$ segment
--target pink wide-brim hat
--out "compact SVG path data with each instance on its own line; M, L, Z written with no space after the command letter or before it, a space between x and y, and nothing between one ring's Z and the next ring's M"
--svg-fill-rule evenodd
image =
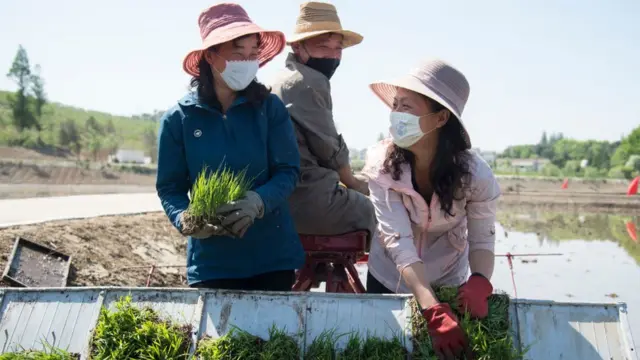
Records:
M285 44L285 35L279 31L270 31L262 29L251 20L247 13L240 5L233 3L222 3L210 7L201 13L198 20L202 42L202 46L198 49L188 53L183 62L183 69L189 74L193 76L199 76L198 64L205 50L213 46L218 45L249 34L260 34L260 45L258 51L258 56L259 66L262 67L283 51Z
M458 70L451 65L439 59L430 59L420 63L405 75L394 80L385 82L377 82L369 85L370 89L390 108L393 108L394 99L398 87L413 91L423 95L437 102L449 110L457 118L461 125L462 129L462 135L465 140L467 148L471 148L471 143L469 135L463 124L462 118L462 114L470 93L470 86L465 76Z

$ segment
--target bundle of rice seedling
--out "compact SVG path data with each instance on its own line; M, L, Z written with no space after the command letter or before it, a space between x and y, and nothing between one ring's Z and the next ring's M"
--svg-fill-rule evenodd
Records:
M101 311L92 341L92 348L91 359L95 360L106 359L129 359L133 360L160 359L187 359L191 342L191 328L188 324L182 326L161 320L151 308L138 308L131 303L131 297L127 296L118 300L115 311L110 311L103 307Z
M206 224L219 224L220 220L216 211L222 205L226 204L244 197L247 191L251 189L252 179L247 179L247 168L237 173L236 173L225 167L220 166L216 171L209 173L207 165L205 166L196 179L190 194L190 203L182 218L182 232L186 235L190 235L196 232Z
M202 360L298 360L300 356L297 342L283 330L278 329L273 325L269 331L269 340L265 340L246 331L233 326L228 333L218 339L206 338L200 341L196 353Z
M515 348L511 332L508 312L509 298L507 294L493 294L489 299L489 315L482 320L472 319L468 313L460 314L457 310L456 297L458 291L456 287L443 287L434 289L439 300L450 305L460 322L468 337L470 345L476 360L510 360L523 359L526 352ZM411 359L430 360L437 360L428 333L425 321L414 298L411 302L412 310L412 329L414 336L414 350Z

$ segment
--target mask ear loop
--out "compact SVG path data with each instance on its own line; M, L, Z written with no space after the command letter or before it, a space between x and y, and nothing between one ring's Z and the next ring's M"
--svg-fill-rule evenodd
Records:
M212 48L212 49L206 51L210 51L214 54L213 55L225 61L225 68L226 70L226 65L228 62L228 60L219 55L215 50L215 49ZM218 71L212 63L211 65L212 69L218 73L220 75L222 75L222 72Z

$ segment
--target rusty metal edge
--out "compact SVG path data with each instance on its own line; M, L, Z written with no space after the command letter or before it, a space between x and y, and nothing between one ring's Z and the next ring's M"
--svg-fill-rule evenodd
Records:
M17 252L17 251L19 244L20 236L16 236L11 254L7 261L4 272L3 273L2 280L18 286L25 287L25 285L9 276L10 269L14 258Z
M92 324L89 330L88 334L88 338L85 342L85 347L81 353L81 360L86 360L90 359L92 340L100 317L100 313L106 296L106 291L100 291L96 300L94 303L94 307L92 315Z
M195 307L194 314L194 319L192 319L192 332L191 336L192 342L190 346L188 359L192 359L196 358L197 345L200 338L202 322L202 318L203 318L205 314L204 307L206 303L206 295L204 291L199 291L199 295L198 300Z
M46 250L51 254L63 258L67 263L63 270L64 272L61 282L62 284L62 288L66 288L71 265L72 255L68 255L50 247L48 247L26 238L18 235L15 239L13 249L11 255L8 259L2 278L2 280L23 288L28 288L28 286L15 278L9 275L10 270L15 258L17 251L20 246L32 246L40 250ZM43 287L40 289L49 289L52 287Z
M631 360L640 360L640 355L638 349L634 343L633 335L628 318L628 314L627 307L626 303L619 303L618 310L619 312L620 326L623 333L623 340L625 344L627 351L627 356L629 356Z

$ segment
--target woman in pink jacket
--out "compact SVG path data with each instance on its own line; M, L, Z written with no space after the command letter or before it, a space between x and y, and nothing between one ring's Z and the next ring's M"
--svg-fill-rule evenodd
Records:
M461 311L467 311L479 319L488 315L488 298L494 289L490 281L494 266L495 221L496 206L500 193L499 186L490 168L485 161L472 151L469 137L461 121L461 116L469 95L469 84L464 75L449 64L438 60L430 60L422 63L408 74L392 82L371 84L371 89L391 109L390 122L391 139L384 140L369 150L363 174L369 178L370 197L375 207L378 225L369 256L369 272L367 278L367 291L371 293L413 293L426 319L434 347L440 358L447 359L468 351L466 337L449 305L439 302L432 288L435 285L460 285L458 301Z

